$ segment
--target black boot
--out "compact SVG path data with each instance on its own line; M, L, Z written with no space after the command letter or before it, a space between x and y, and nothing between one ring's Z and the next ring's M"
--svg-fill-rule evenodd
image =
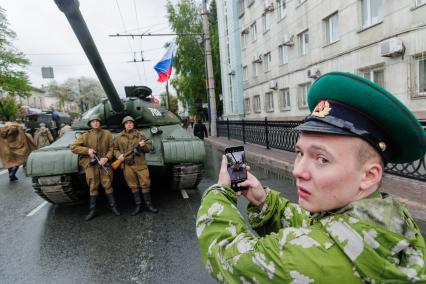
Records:
M138 214L143 211L142 208L141 199L139 191L135 192L132 192L134 198L135 204L135 208L131 215L134 216Z
M19 166L16 166L8 169L9 177L10 181L14 181L18 180L18 177L17 179L16 174L19 168Z
M112 211L114 215L119 216L120 216L120 212L118 210L113 193L109 193L111 194L106 194L108 198L109 203L111 208L111 212Z
M85 220L88 221L92 219L97 216L96 211L96 206L97 196L90 196L89 214L85 217Z
M154 213L158 213L158 209L154 208L152 205L151 201L151 197L150 192L144 192L143 195L145 207L147 211Z

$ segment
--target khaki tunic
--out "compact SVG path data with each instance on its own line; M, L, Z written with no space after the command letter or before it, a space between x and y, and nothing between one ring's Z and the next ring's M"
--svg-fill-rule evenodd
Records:
M143 153L137 155L132 153L131 155L125 158L134 158L134 164L130 165L125 162L122 163L122 167L125 179L132 192L138 192L140 187L142 190L142 192L150 192L150 180L149 173L147 165L145 158L145 153L148 153L152 148L152 144L148 141L142 149ZM128 132L124 130L118 134L115 138L114 143L114 154L116 158L132 149L142 140L146 140L145 136L136 130L133 129Z
M113 157L113 144L112 135L108 130L98 129L92 129L80 135L70 146L72 152L79 155L79 161L81 166L85 169L86 175L86 180L89 186L91 196L97 196L99 184L101 184L107 194L112 193L113 192L112 185L113 178L112 171L108 164L104 166L108 169L109 175L99 165L93 166L90 165L90 158L88 154L89 147L97 152L99 158L107 158L110 162Z
M61 137L67 132L73 129L70 127L72 126L66 125L62 127L59 132L59 137Z
M10 168L21 165L25 163L29 155L36 147L36 146L30 134L25 133L21 126L17 124L10 124L10 125L0 128L0 158L2 162L4 168Z
M52 135L49 129L45 127L41 127L35 132L34 136L34 140L37 147L37 149L50 145L53 141L54 140Z

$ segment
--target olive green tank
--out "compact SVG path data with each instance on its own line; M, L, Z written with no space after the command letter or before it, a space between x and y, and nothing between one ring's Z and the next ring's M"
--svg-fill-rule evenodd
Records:
M189 189L196 188L202 177L205 154L204 143L185 130L181 125L180 119L174 114L163 107L154 103L151 97L151 89L145 86L131 86L125 88L126 98L120 98L108 74L79 9L79 0L55 0L58 7L66 16L79 41L94 69L108 98L98 105L84 113L80 121L75 122L72 126L72 131L66 132L64 136L52 144L31 153L27 161L27 175L32 177L35 192L47 201L56 204L67 204L81 202L88 194L88 189L85 179L84 169L79 166L78 157L70 151L69 146L79 135L89 129L87 124L89 117L96 114L100 117L103 123L103 128L111 131L114 136L123 129L121 122L124 117L130 115L135 119L135 127L153 142L153 150L145 156L147 161L152 179L154 183L159 180L167 181L169 189ZM113 176L122 177L121 173Z

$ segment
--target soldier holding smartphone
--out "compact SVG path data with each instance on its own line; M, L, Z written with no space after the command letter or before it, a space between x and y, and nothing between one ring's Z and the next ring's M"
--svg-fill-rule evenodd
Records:
M422 127L413 114L397 99L383 88L361 77L349 73L333 72L324 75L314 82L308 94L308 101L311 112L310 116L297 128L301 133L295 149L297 154L294 164L293 173L299 198L298 204L293 204L278 192L264 187L256 177L249 173L247 179L240 184L244 190L236 193L230 188L231 180L227 170L227 158L223 157L218 182L204 192L195 227L205 268L220 282L233 283L393 283L426 282L426 252L424 240L418 227L405 207L388 195L379 191L386 163L407 163L424 157L426 150L426 136ZM258 235L252 234L236 206L238 195L243 195L250 203L247 210L249 222Z

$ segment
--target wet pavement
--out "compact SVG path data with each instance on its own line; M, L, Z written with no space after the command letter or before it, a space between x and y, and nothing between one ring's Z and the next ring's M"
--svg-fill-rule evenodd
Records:
M84 217L87 213L87 206L59 207L48 204L36 212L32 210L45 202L32 191L30 178L25 178L21 168L18 174L19 182L9 184L7 174L0 175L0 282L5 283L192 283L215 283L202 266L195 231L195 218L200 202L200 193L207 187L216 182L222 153L206 144L208 165L206 169L205 177L199 185L199 190L188 191L189 199L183 199L180 192L168 192L157 188L153 197L154 202L160 210L159 214L143 213L135 217L129 215L132 208L131 199L119 198L122 216L116 217L109 212L104 199L100 211L100 216L89 222L84 222ZM285 196L293 201L297 200L293 179L289 174L251 165L254 173L263 184L282 191ZM240 198L238 207L244 212L246 204L244 198ZM423 234L426 230L425 224L421 223Z

